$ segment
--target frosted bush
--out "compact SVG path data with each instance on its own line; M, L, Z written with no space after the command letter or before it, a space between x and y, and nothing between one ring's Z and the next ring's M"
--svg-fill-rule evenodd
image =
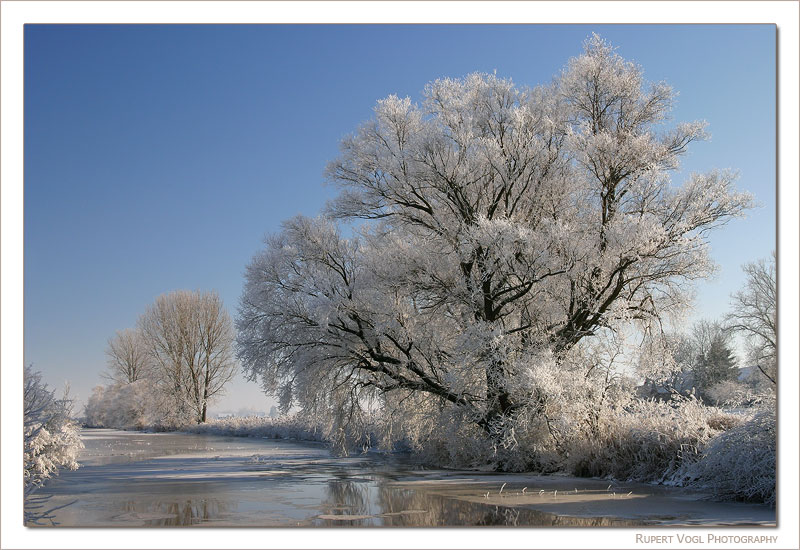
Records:
M95 387L84 409L84 422L87 426L123 429L173 430L183 426L187 420L174 413L162 394L154 390L153 383L148 379L141 379L134 382Z
M266 418L257 416L239 417L233 417L221 419L211 419L205 423L184 427L183 431L190 433L242 437L252 437L276 439L289 439L307 441L325 441L322 433L306 421L295 415L277 418Z
M568 470L577 475L588 476L609 476L616 479L661 482L669 482L678 471L697 460L705 446L712 438L720 433L720 429L738 421L736 417L713 407L707 407L695 399L684 399L672 402L635 400L625 407L610 409L598 418L598 429L593 437L574 437L569 444L570 455L566 462Z
M685 485L710 491L714 498L763 502L774 506L776 501L776 419L774 410L767 409L759 412L749 420L717 436L711 440L698 461L687 468L682 477L682 481Z
M708 441L722 431L737 425L742 419L714 407L705 406L696 399L676 396L669 402L637 399L633 382L616 370L615 364L625 349L625 343L613 337L579 349L558 363L544 356L535 357L522 382L530 389L532 406L520 411L506 429L507 450L496 454L508 470L532 469L542 471L562 470L581 476L597 476L628 480L667 482L686 465L697 460Z
M731 407L738 407L749 404L759 399L758 396L750 386L741 382L732 380L725 380L712 385L706 392L706 397L713 403L718 406Z
M73 470L78 468L77 453L82 447L77 424L70 419L72 403L65 390L63 397L59 399L55 395L42 380L41 374L26 366L24 371L23 464L23 472L25 503L24 517L26 524L38 524L46 520L52 521L52 509L46 510L46 497L35 493L44 485L46 481L57 474L59 469L65 468Z
M429 422L409 423L404 431L406 437L404 441L416 456L425 463L435 466L450 468L465 468L483 470L495 469L496 457L491 443L477 427L466 419L460 410L443 410L440 414L430 417Z

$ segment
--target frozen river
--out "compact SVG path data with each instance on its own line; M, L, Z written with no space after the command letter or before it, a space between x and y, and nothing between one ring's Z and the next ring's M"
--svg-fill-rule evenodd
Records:
M224 526L431 526L506 525L529 526L629 526L649 524L733 524L774 525L775 510L760 506L704 502L678 491L644 485L611 485L606 481L553 476L546 477L422 469L405 458L370 453L354 457L333 457L323 445L278 440L171 433L155 434L109 430L84 430L80 470L63 472L42 490L51 495L50 506L73 503L55 512L60 526L166 526L189 525Z

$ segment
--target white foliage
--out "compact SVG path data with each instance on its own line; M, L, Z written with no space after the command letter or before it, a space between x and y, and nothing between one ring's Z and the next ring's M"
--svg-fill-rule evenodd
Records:
M774 409L766 408L747 421L717 436L709 443L700 460L687 469L683 474L683 483L710 491L718 498L764 502L773 506L776 502L776 419Z
M621 480L670 482L679 471L696 461L711 438L736 424L739 419L718 409L705 406L697 400L689 399L669 402L650 400L635 400L625 407L609 408L598 417L599 427L593 437L581 433L571 439L569 470L578 475L607 476Z
M642 343L638 356L637 373L645 379L645 386L663 390L672 394L688 394L692 388L691 376L696 356L696 348L687 338L679 335L659 335L649 334Z
M52 522L51 510L47 510L46 497L35 493L62 468L77 469L78 465L76 460L78 452L83 446L80 440L77 424L70 419L72 403L66 392L63 397L57 398L42 380L41 374L30 367L25 367L23 402L24 410L23 425L23 472L25 503L25 524L38 524L46 520Z
M725 380L712 385L706 392L708 399L717 406L732 408L751 405L762 401L761 396L745 383L733 380Z
M225 436L266 438L275 439L284 439L321 442L325 440L321 432L308 422L296 416L285 416L278 418L266 418L255 416L233 417L221 419L212 419L202 424L193 425L184 427L183 432Z
M483 460L482 438L502 467L519 468L511 452L528 433L530 445L560 454L550 439L567 438L569 418L591 416L610 404L620 382L616 373L580 366L581 348L600 333L617 334L636 322L646 327L686 306L688 283L713 272L706 241L707 231L744 212L752 198L733 189L733 174L721 172L692 175L681 187L670 180L690 142L706 138L703 122L665 126L675 93L665 84L645 82L640 68L622 59L596 35L551 85L526 90L496 75L476 74L429 83L420 104L393 96L377 102L373 118L341 143L342 154L328 167L328 177L341 191L321 218L291 218L249 265L237 320L237 351L247 375L280 398L284 411L295 404L327 423L331 432L356 437L372 411L380 410L387 420L387 433L421 448L442 440L442 430L474 442L477 452L462 451L474 462ZM345 239L337 228L337 220L371 219ZM574 391L583 409L559 409L559 399ZM567 371L576 386L550 384Z
M151 379L141 379L131 383L122 383L95 387L84 409L84 422L91 427L101 427L123 429L173 429L181 426L188 420L177 415L169 399L159 392Z

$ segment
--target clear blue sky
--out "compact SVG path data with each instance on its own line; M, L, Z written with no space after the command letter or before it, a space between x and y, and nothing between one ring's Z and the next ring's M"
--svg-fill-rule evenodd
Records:
M775 27L770 25L599 25L243 26L25 25L25 264L24 355L53 387L70 380L75 397L84 402L104 369L106 341L116 330L134 326L138 316L157 295L177 289L217 289L233 317L243 283L242 273L266 234L277 230L281 221L298 213L315 215L333 191L323 186L322 170L337 154L339 140L370 116L376 100L393 93L418 99L425 83L440 77L459 77L475 71L491 72L529 86L548 82L581 48L582 40L595 31L618 47L621 55L642 65L649 81L665 80L680 92L674 121L707 119L713 140L694 145L684 164L686 172L731 167L740 171L739 188L751 191L762 206L712 236L712 255L722 268L718 279L698 286L697 317L717 318L726 312L729 294L742 285L741 264L766 256L775 248ZM231 385L228 395L213 410L268 409L272 402L242 378Z

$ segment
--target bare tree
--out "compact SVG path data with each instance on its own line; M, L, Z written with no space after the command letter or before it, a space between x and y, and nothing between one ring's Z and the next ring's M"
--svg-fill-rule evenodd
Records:
M729 328L743 334L747 340L749 358L772 384L777 384L777 292L775 262L775 252L771 257L746 264L743 268L747 276L745 287L732 295L732 311L726 318Z
M140 318L138 325L146 339L147 349L153 363L153 380L156 386L156 390L166 401L166 407L177 421L186 418L188 407L184 394L185 382L186 358L194 356L187 347L187 341L191 346L192 340L187 333L188 328L187 309L190 293L186 291L178 291L159 296Z
M201 422L206 422L208 401L219 393L223 387L235 374L235 364L232 351L234 338L233 324L217 293L202 293L197 296L196 313L197 333L200 339L200 361L195 370L191 371L193 381L192 386L195 408Z
M176 291L158 297L139 320L139 326L146 337L147 348L154 365L154 377L159 389L170 403L171 408L177 419L184 420L190 417L197 422L205 422L208 403L223 390L224 385L232 378L236 370L232 349L234 336L232 322L217 294L213 292Z
M149 355L140 329L125 329L116 332L115 336L109 339L106 353L108 357L108 371L104 376L117 383L127 384L135 382L146 377L149 367Z
M701 319L693 324L689 336L689 341L691 342L693 357L692 359L696 362L698 357L705 357L709 352L715 341L719 341L729 348L731 345L731 338L732 334L728 327L717 321L713 321L706 319Z

